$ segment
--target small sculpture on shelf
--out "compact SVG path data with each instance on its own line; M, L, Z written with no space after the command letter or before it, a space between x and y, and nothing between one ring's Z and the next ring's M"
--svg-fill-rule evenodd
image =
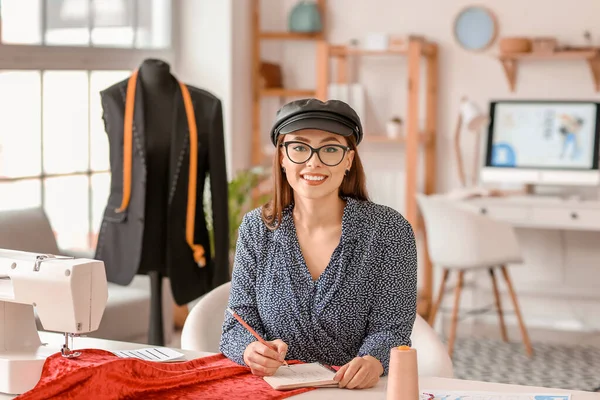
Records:
M590 49L594 47L591 32L587 30L586 30L583 35L586 43L586 47Z
M260 87L264 89L271 88L283 88L283 82L281 66L278 64L267 62L261 62L260 67Z

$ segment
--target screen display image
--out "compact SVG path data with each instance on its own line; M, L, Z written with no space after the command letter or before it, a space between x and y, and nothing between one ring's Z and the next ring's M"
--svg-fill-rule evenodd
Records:
M489 148L486 165L493 167L577 170L594 168L597 160L595 153L595 145L598 115L596 103L586 102L499 102L492 104L492 116Z

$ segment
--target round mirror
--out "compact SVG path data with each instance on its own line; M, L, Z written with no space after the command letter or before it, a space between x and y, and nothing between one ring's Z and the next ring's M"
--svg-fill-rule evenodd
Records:
M489 47L495 40L497 33L497 25L495 16L491 11L483 7L477 6L471 6L462 10L456 18L454 26L454 35L459 44L466 50L475 51L480 51Z

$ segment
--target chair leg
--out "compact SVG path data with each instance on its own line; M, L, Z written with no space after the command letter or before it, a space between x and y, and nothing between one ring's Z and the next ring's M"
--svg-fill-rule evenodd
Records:
M445 289L446 282L449 275L449 270L445 268L443 271L443 275L438 294L437 299L432 308L428 321L429 325L433 326L437 312L442 302L443 296Z
M501 301L498 289L497 282L494 272L494 268L490 266L489 271L492 282L495 299L495 303L498 315L502 338L504 342L508 342L508 340L505 323L504 321L502 308L501 305Z
M452 357L456 333L458 319L460 300L463 284L464 271L462 269L458 274L458 281L455 290L454 308L453 308L451 328L449 337L448 348L448 352L450 357Z
M521 314L516 295L511 282L506 266L502 265L501 268L502 273L507 284L508 289L512 300L520 328L527 354L531 357L533 355L533 351L527 331Z

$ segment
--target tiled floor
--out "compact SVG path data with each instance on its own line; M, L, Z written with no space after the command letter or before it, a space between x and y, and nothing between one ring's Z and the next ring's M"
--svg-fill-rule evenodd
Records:
M530 338L531 342L563 344L600 346L600 332L596 331L592 332L588 332L566 331L527 327L527 331ZM498 324L488 323L474 323L470 324L459 325L457 329L457 337L467 338L470 337L478 338L501 339L500 329ZM520 330L517 325L507 325L507 334L511 342L522 342L522 338ZM450 324L445 322L444 327L444 337L446 337Z

